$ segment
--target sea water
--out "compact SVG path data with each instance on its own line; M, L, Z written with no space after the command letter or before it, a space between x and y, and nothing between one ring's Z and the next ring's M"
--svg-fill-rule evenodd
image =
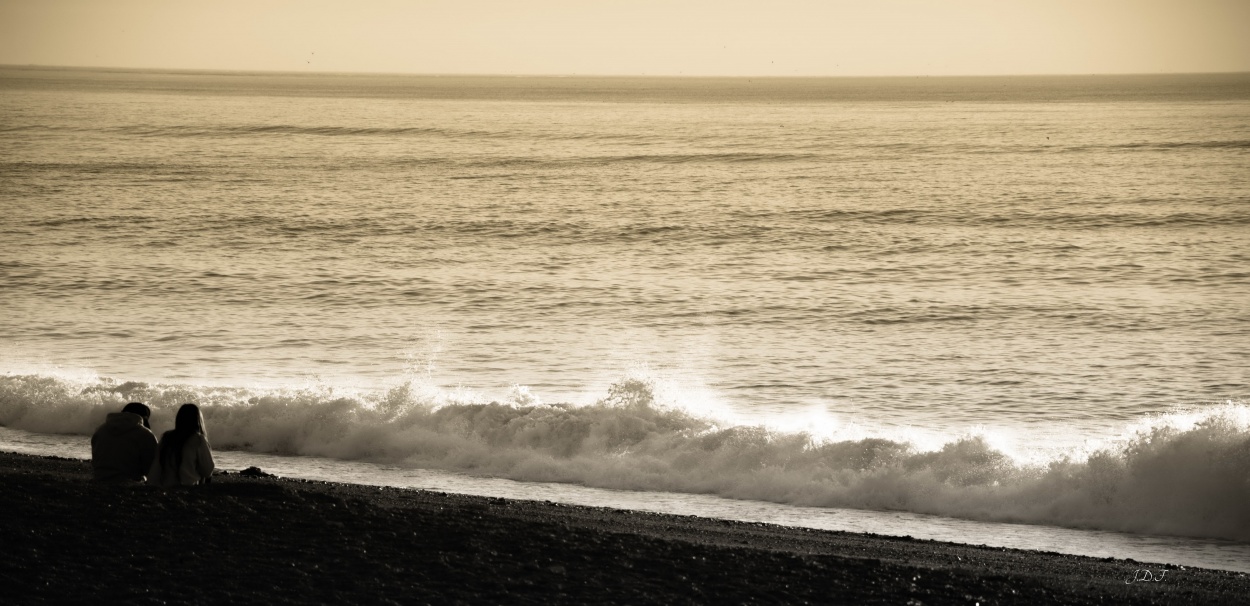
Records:
M605 504L811 525L825 512L845 524L859 510L876 533L911 523L980 525L987 537L1007 522L1040 538L1028 545L1102 544L1101 533L1232 550L1250 542L1250 230L1250 75L892 79L511 78L0 69L0 81L0 374L0 448L49 440L40 452L74 454L105 414L134 399L154 406L154 430L167 429L180 402L202 405L213 446L239 465L260 459L290 475L408 486L458 477L462 491Z

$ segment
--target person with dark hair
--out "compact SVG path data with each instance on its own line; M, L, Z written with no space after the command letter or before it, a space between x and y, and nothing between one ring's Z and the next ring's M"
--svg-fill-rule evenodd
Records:
M148 483L163 486L194 485L208 482L215 467L201 412L196 404L188 403L181 406L176 415L174 429L164 433L161 438L157 456L148 475Z
M151 412L148 406L138 402L130 402L120 412L108 414L106 420L93 434L91 439L93 476L95 480L110 482L144 482L146 474L156 457L157 441L150 429L149 419Z

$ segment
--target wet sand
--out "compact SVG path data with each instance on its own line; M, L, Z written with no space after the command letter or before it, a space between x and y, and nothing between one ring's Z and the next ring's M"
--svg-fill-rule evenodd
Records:
M176 489L95 484L87 462L0 452L0 602L16 604L112 603L150 604L467 603L724 604L783 603L910 604L1250 604L1250 576L1240 573L868 535L403 489L248 476L231 471L203 487ZM1167 572L1162 581L1125 584L1139 568Z

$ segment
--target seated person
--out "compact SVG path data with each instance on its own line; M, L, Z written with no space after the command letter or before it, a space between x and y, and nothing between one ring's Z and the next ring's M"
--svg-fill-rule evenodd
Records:
M126 405L121 412L110 413L103 424L93 433L91 440L94 480L110 482L142 482L156 457L157 449L156 438L149 428L150 408L141 403L133 402Z
M174 429L164 433L161 438L157 456L148 475L148 483L163 486L192 485L209 483L215 465L207 438L203 418L197 405L189 403L181 406L177 412Z

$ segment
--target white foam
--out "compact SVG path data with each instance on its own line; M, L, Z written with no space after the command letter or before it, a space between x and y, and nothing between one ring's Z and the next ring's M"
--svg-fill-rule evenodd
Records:
M732 415L701 402L683 408L683 393L643 374L631 373L589 405L546 404L518 385L504 402L490 402L468 390L442 391L423 379L412 379L383 390L347 390L321 384L293 390L129 383L84 376L12 373L0 378L0 425L43 433L89 434L107 413L134 399L154 407L153 426L157 433L169 427L178 404L192 401L201 404L214 446L263 453L307 455L473 473L527 481L575 483L593 487L708 494L797 505L907 511L970 519L1250 541L1250 407L1238 401L1152 417L1125 427L1124 436L1094 449L1077 448L1042 458L1015 453L1012 436L985 430L934 442L934 432L904 430L893 435L855 436L837 431L840 420L812 409L790 421L754 424L732 423ZM924 434L927 445L910 438Z

